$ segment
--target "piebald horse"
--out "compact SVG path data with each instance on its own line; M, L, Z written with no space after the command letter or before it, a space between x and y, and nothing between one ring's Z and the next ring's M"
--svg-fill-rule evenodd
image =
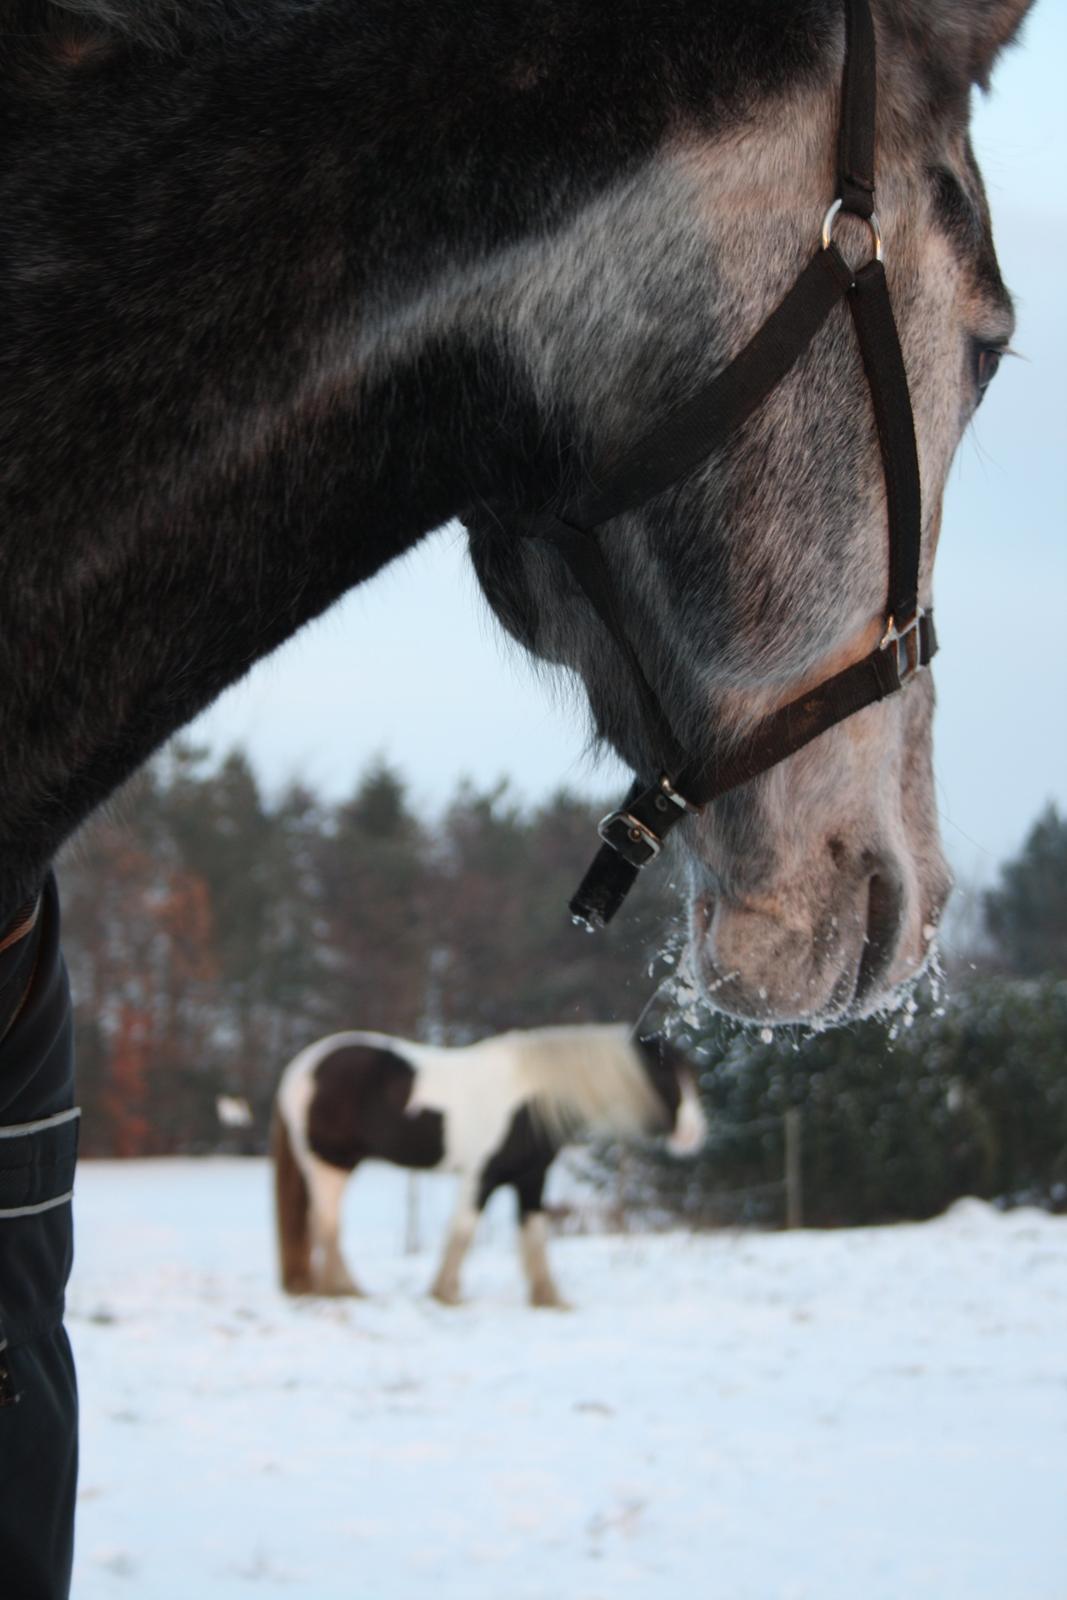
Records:
M157 747L279 642L452 516L466 521L481 587L504 625L534 654L584 682L596 731L644 775L659 759L632 673L556 547L516 535L511 509L574 504L654 426L730 364L810 260L835 193L847 24L841 0L50 0L7 0L1 32L0 286L4 335L0 343L0 929L34 900L61 841ZM617 619L675 733L690 753L719 749L876 647L885 623L887 494L867 384L847 310L842 303L752 415L690 472L590 534L614 582ZM868 1013L924 966L949 882L938 834L931 765L932 682L925 671L903 692L867 708L683 822L677 833L690 870L690 967L723 1009L765 1021ZM862 100L874 123L878 217L911 396L922 486L920 601L928 607L943 488L953 454L1012 331L1011 303L998 273L983 188L967 138L970 93L1018 28L1030 0L871 0L878 57ZM871 251L868 225L842 215L833 244L858 264Z
M583 1026L507 1032L461 1048L433 1047L366 1031L335 1034L304 1048L285 1069L276 1096L272 1143L281 1282L288 1293L359 1294L339 1247L342 1192L358 1164L382 1159L407 1168L454 1172L460 1179L456 1212L431 1294L446 1304L459 1300L460 1270L482 1210L497 1188L512 1187L518 1201L520 1254L533 1306L562 1304L547 1261L543 1193L549 1167L565 1142L586 1131L625 1137L660 1136L679 1155L698 1147L705 1133L693 1070L680 1052L661 1037L632 1038L622 1026Z

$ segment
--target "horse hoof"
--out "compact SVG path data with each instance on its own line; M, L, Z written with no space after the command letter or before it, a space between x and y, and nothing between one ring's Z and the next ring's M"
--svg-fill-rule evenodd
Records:
M536 1309L545 1309L568 1312L574 1309L573 1305L555 1291L549 1292L539 1291L531 1294L529 1304Z
M457 1307L463 1302L459 1290L444 1286L434 1285L430 1291L430 1297L442 1305L450 1307Z
M315 1283L311 1289L307 1291L320 1297L331 1298L354 1298L365 1299L369 1296L360 1286L350 1280L336 1280Z

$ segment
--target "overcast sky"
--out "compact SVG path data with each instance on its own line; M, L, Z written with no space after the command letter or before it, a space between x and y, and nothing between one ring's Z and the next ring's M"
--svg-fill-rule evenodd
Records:
M1067 483L1064 416L1067 343L1061 300L1067 256L1067 202L1062 181L1067 155L1063 62L1067 60L1067 9L1061 0L1040 0L1022 46L1001 61L992 98L975 104L975 139L993 210L999 256L1020 312L1015 346L1025 359L1005 363L958 455L948 490L935 588L941 653L936 664L939 704L935 749L944 836L949 855L964 878L989 879L998 860L1015 850L1040 807L1051 798L1067 809ZM435 810L465 773L486 784L506 774L520 795L536 799L562 784L603 796L624 774L610 761L595 767L585 758L583 718L559 704L493 624L465 560L465 538L454 526L436 535L308 628L221 699L189 732L219 751L240 743L272 789L297 776L333 799L347 793L372 755L383 754L407 776L418 804Z

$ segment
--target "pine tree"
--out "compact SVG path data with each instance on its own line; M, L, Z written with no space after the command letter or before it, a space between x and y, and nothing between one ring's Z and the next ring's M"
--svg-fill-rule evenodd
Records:
M984 895L986 925L1006 969L1021 976L1036 976L1045 972L1067 977L1067 819L1061 818L1055 806L1050 804L1031 830L1019 855L1002 867L999 886Z
M325 826L315 848L324 964L319 983L324 1019L330 1030L357 1027L409 1035L416 1030L425 1005L433 933L425 902L427 855L424 829L410 807L403 781L386 763L377 760L363 776L349 800L338 808Z

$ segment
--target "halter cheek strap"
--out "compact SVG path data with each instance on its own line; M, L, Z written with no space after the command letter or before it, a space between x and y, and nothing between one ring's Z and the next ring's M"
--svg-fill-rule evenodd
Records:
M883 267L881 235L874 209L874 156L876 113L875 35L868 0L845 0L846 42L838 150L838 196L824 219L821 246L776 308L732 362L702 390L683 403L604 472L596 489L572 503L534 513L510 513L507 520L517 533L555 546L618 648L633 684L659 768L652 780L636 779L623 806L600 822L601 848L570 904L575 919L594 928L612 919L641 869L656 857L669 833L682 819L779 763L852 714L901 690L937 651L932 619L918 604L921 545L921 491L912 411L906 373ZM849 306L872 402L886 489L889 571L882 640L870 654L760 721L745 739L693 757L678 739L622 623L614 585L594 529L653 498L693 472L753 414L811 344L834 307L844 298ZM874 258L854 273L832 240L834 221L844 211L869 223Z

